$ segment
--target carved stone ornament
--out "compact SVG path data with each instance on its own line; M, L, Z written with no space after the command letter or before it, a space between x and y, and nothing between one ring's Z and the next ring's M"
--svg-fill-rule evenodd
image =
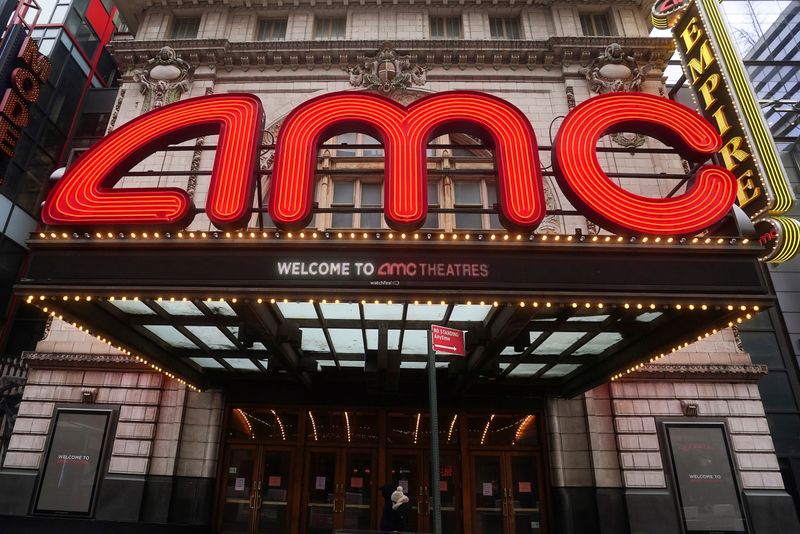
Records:
M628 55L619 43L613 43L605 49L604 54L591 60L588 66L579 70L589 83L591 90L599 94L614 92L631 92L640 91L642 82L653 65L649 62L641 67L634 57ZM613 142L627 148L636 148L644 144L645 138L640 134L627 134L621 132L611 135Z
M174 49L168 46L164 46L153 59L148 60L144 68L133 70L133 79L141 84L141 92L150 96L149 100L145 102L143 112L179 100L181 93L188 92L194 69L189 63L178 57Z
M359 87L367 89L379 89L387 93L397 89L408 89L413 85L420 86L425 85L428 67L417 65L415 56L400 56L390 43L383 43L376 56L369 58L364 58L363 62L355 66L348 67L346 71L350 74L350 84L354 87Z

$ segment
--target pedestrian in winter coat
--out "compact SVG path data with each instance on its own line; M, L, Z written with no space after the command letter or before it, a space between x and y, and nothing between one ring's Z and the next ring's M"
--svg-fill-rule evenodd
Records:
M400 531L406 531L407 527L407 520L410 510L409 498L404 494L402 486L398 486L391 496L392 508L395 515L396 525L396 529Z
M381 493L384 499L384 504L381 516L380 527L380 531L394 531L398 530L395 511L392 507L392 497L394 486L390 484L387 484L381 487Z

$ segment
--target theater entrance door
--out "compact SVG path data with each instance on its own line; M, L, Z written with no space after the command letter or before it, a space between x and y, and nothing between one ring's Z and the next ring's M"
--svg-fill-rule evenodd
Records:
M389 471L385 480L403 487L404 491L409 498L409 503L412 511L411 518L406 526L409 531L418 532L432 532L433 490L430 468L430 453L426 450L407 450L387 451L387 467ZM462 533L462 508L460 504L461 483L460 478L461 468L458 451L444 450L440 452L440 477L439 486L441 493L442 531L451 534Z
M523 453L505 452L472 452L474 533L478 534L540 534L543 530L539 490L541 475L536 455L528 452Z
M221 534L255 533L260 534L292 534L291 505L297 490L291 475L295 460L295 455L292 450L273 447L237 445L228 448L226 462L226 467L220 529Z
M375 450L356 448L312 448L307 450L303 481L303 503L301 515L301 532L308 534L329 534L336 529L370 530L376 522L377 482L377 454Z

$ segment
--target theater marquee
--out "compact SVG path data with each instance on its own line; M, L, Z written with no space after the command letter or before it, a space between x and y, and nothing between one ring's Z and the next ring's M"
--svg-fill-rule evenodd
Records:
M231 93L187 99L155 109L124 124L83 154L55 185L42 209L44 228L30 240L31 262L17 289L27 302L92 334L152 368L198 389L223 381L290 376L308 387L315 375L327 385L350 389L363 378L341 370L361 366L374 387L397 387L397 373L415 382L419 341L433 322L468 332L466 359L446 363L456 391L479 386L488 396L510 387L552 395L572 395L633 371L691 343L751 317L774 302L758 260L766 249L733 212L737 199L745 210L761 199L743 205L739 169L706 162L730 144L711 121L679 103L647 93L609 93L577 105L563 121L552 145L553 176L578 212L610 232L596 235L537 233L547 212L537 138L526 116L512 104L493 95L469 91L436 92L405 106L379 94L352 91L327 94L302 103L284 119L276 140L273 170L259 169L264 121L261 101L256 95ZM428 141L442 134L467 132L493 149L498 203L486 211L497 214L504 229L445 232L423 228L428 212ZM332 136L355 130L380 139L384 151L382 208L388 228L333 230L308 227L316 212L314 195L319 145ZM643 133L662 141L695 167L683 194L653 199L628 192L602 169L597 151L602 136L621 131ZM180 188L115 188L136 163L168 146L204 135L218 135L205 206L199 206ZM266 174L271 174L268 206L253 209L254 200ZM204 214L215 228L186 230L198 212ZM249 228L249 222L267 212L277 228ZM522 360L531 379L512 372Z

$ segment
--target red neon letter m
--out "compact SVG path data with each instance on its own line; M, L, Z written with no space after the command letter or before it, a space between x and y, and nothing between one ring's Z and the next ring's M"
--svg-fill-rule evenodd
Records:
M468 132L479 136L495 149L498 195L503 225L513 230L528 231L534 229L545 216L545 204L535 136L530 123L520 110L497 97L469 91L452 91L424 97L405 107L385 97L364 92L340 92L313 99L297 107L284 121L278 136L269 205L271 218L278 226L288 229L302 228L310 222L314 195L314 177L316 170L316 154L319 143L335 134L357 131L382 139L385 153L384 211L388 224L399 230L413 230L423 225L427 212L427 166L426 145L431 138L447 132Z
M147 156L172 144L205 135L219 134L219 138L205 211L210 219L218 228L235 228L246 224L252 201L263 121L262 104L256 96L245 94L222 94L188 99L149 112L127 123L96 144L74 164L51 192L42 212L42 221L49 225L107 225L113 227L125 227L146 225L179 226L187 224L194 215L191 201L184 190L176 188L113 188L126 171Z

